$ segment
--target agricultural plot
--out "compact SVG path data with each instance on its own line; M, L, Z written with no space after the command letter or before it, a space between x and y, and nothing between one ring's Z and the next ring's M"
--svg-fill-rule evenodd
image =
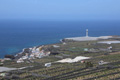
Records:
M66 42L68 43L64 45L59 43L55 45L61 46L56 50L61 53L57 55L58 56L63 56L63 58L74 58L77 56L82 56L89 57L92 59L85 60L82 63L81 61L73 63L56 63L55 61L61 60L59 58L55 57L56 55L52 55L50 56L39 59L35 59L34 58L33 63L28 63L26 62L17 64L15 61L6 62L5 61L4 66L9 67L13 67L17 68L29 66L33 66L24 69L12 71L7 72L5 72L10 74L5 76L6 77L1 77L1 80L5 80L9 79L16 80L119 80L120 78L120 44L97 44L97 41L93 41L89 42ZM45 63L51 63L53 64L49 67L44 67ZM98 64L101 60L105 62L107 62L107 64L100 65ZM110 51L106 48L110 47L108 46L112 46L112 52L108 52ZM52 45L53 44L49 45L46 47L51 47ZM70 55L68 56L64 56L61 54ZM88 51L84 51L87 47ZM92 64L90 65L86 64L88 63ZM106 53L108 54L105 54Z

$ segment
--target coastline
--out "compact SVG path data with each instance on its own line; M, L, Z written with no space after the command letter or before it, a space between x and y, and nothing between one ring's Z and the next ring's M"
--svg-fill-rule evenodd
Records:
M24 49L30 49L28 48L38 47L43 45L47 46L45 45L50 45L59 44L61 42L59 41L55 42L54 42L47 44L47 43L34 46L28 47L26 47L21 49L17 52L12 53L8 54L4 54L4 55L3 57L0 57L0 59L3 59L5 56L6 55L14 55L14 56L18 54L23 52Z
M68 38L65 38L61 39L55 43L45 44L35 46L24 48L18 52L11 54L6 54L9 55L14 55L15 56L16 55L24 52L24 49L27 49L35 47L39 47L43 45L45 46L49 45L53 45L61 43L62 41L87 41L87 38L89 41L89 39L93 40L97 40L99 37L72 37ZM108 38L109 37L111 36L106 36L107 38L103 37L104 36L100 36L101 39L102 37L105 39L109 39ZM2 58L0 58L0 59L4 59ZM82 38L83 40L80 39ZM78 40L79 38L80 40ZM94 39L91 39L92 38ZM74 40L74 39L75 39L76 40ZM5 56L5 55L4 54L4 56Z
M24 48L21 50L22 51L17 53L11 54L6 54L9 56L14 56L15 57L14 60L17 61L21 56L22 58L23 54L27 51L25 50L36 48L40 48L38 47L44 46L55 45L60 44L62 39L61 40L55 43L46 44L42 45L33 46L33 47ZM7 60L12 60L8 58L5 58L6 55L5 54L3 58L0 58L1 61L3 62ZM31 54L31 53L30 52L30 54ZM19 55L20 55L20 56L19 57Z
M104 67L104 63L106 65L116 60L116 62L119 58L118 54L119 55L120 54L119 51L120 44L115 41L119 40L120 42L120 38L116 37L118 38L113 37L115 38L111 38L102 40L100 39L101 40L81 41L70 41L64 42L63 43L64 39L59 41L63 42L62 43L58 42L60 43L49 44L45 45L35 46L31 48L27 48L23 49L22 53L21 54L18 59L14 60L11 60L3 62L3 65L1 65L3 69L4 72L1 71L2 75L3 73L5 74L13 72L20 72L21 73L20 76L19 75L19 73L17 74L21 79L22 78L21 75L22 75L26 72L23 71L26 70L29 72L27 73L31 73L31 70L35 72L32 73L34 73L37 71L41 73L39 70L43 71L44 69L47 74L50 70L50 73L52 68L53 72L55 68L58 72L59 72L57 69L62 69L69 72L71 69L82 68L87 68L91 69L91 65L90 68L85 64L89 63L93 64L92 68L97 69L99 68L94 65L103 65ZM15 68L15 70L11 70L11 68ZM68 66L70 66L70 70L68 68ZM103 40L104 44L100 42L102 42ZM9 76L13 76L11 75L15 73L13 73ZM8 68L7 69L7 70L4 69ZM61 73L63 72L61 71L60 71ZM48 69L47 71L45 70ZM30 75L32 74L27 74ZM43 72L42 74L44 74ZM56 52L53 52L54 51Z
M67 43L65 42L70 42L73 41L71 42L77 41L77 42L81 41L79 42L86 41L92 41L103 40L115 38L120 38L119 36L106 36L94 37L84 36L86 37L82 36L84 37L74 37L61 39L58 41L60 42L48 44L35 46L27 48L23 48L21 52L14 54L12 54L12 55L12 58L14 55L14 59L19 61L17 62L19 63L20 62L24 62L25 59L30 59L41 58L45 56L49 56L51 52L53 52L51 48L47 46L53 46L54 48L57 47L55 48L60 47L56 45L58 44L62 44L60 43L65 44ZM10 58L11 57L9 54L7 55L10 56L10 57L6 57L5 57L2 59L0 60L10 60L6 58ZM56 53L55 51L54 53Z

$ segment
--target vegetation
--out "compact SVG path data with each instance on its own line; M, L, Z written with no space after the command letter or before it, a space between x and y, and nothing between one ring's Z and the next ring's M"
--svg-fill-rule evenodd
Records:
M17 64L15 61L8 61L4 62L4 66L9 67L22 68L20 67L32 66L25 69L6 72L10 74L5 77L1 77L1 80L7 80L8 78L18 80L118 80L120 77L120 44L110 44L112 45L106 44L96 44L96 41L92 41L90 42L66 42L68 43L64 45L60 43L56 44L54 44L60 46L57 50L60 53L58 56L63 56L63 58L73 58L77 56L82 56L91 57L91 59L87 60L85 60L85 63L78 62L74 63L54 63L55 61L60 60L59 58L55 57L56 55L52 55L48 57L46 57L39 59L34 59L33 61L35 62L31 63L27 63L27 62ZM109 50L103 51L99 48L106 49L110 46L112 46L112 52L109 52ZM102 60L109 63L108 64L100 65L97 63ZM43 64L51 62L52 62L52 66L50 67L45 67ZM97 52L88 51L84 51L85 48L89 49L93 49ZM50 49L53 44L49 45L45 45L47 46L45 47ZM107 55L104 53L108 53ZM54 49L55 51L56 51L56 49ZM68 56L65 56L66 55Z

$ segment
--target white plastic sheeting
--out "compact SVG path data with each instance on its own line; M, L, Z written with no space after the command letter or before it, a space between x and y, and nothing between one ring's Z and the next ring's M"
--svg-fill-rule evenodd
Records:
M90 59L90 57L78 56L77 57L73 59L69 58L63 59L55 62L66 63L72 63L76 62L87 59Z
M81 41L90 41L102 39L106 39L113 38L112 36L106 36L94 37L88 37L84 36L86 37L76 37L66 38L64 39L68 40Z
M101 41L97 43L106 44L115 44L120 43L120 41Z
M51 65L51 63L47 63L46 62L45 67L50 67Z

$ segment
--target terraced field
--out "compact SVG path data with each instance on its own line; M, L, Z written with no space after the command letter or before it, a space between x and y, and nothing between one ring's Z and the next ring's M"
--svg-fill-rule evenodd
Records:
M84 61L87 62L91 62L93 65L93 67L88 67L87 68L86 63L77 62L73 63L53 63L56 61L61 59L54 57L57 55L52 55L48 57L45 57L40 59L36 59L32 60L35 62L31 63L26 63L28 62L18 64L14 61L11 61L5 62L4 66L11 67L19 67L17 68L28 66L32 66L25 69L12 71L5 73L9 73L9 75L5 77L1 77L1 80L9 80L7 79L16 80L120 80L120 44L110 44L112 45L104 44L96 44L96 41L93 41L89 42L69 42L65 45L58 43L60 44L55 44L60 46L60 48L58 49L61 53L69 55L68 58L73 58L77 56L83 56L90 57L92 58ZM99 48L108 49L106 48L110 46L112 46L112 52L106 51L101 51L97 49ZM88 48L89 49L93 48L97 50L97 52L88 52L84 51L84 48ZM97 63L102 60L109 63L108 64L100 65ZM43 64L51 62L52 62L52 66L50 67L45 67ZM63 55L61 54L60 54L56 56L61 56ZM52 45L48 45L49 48ZM64 56L63 57L67 58L68 57ZM109 54L104 54L107 53Z

